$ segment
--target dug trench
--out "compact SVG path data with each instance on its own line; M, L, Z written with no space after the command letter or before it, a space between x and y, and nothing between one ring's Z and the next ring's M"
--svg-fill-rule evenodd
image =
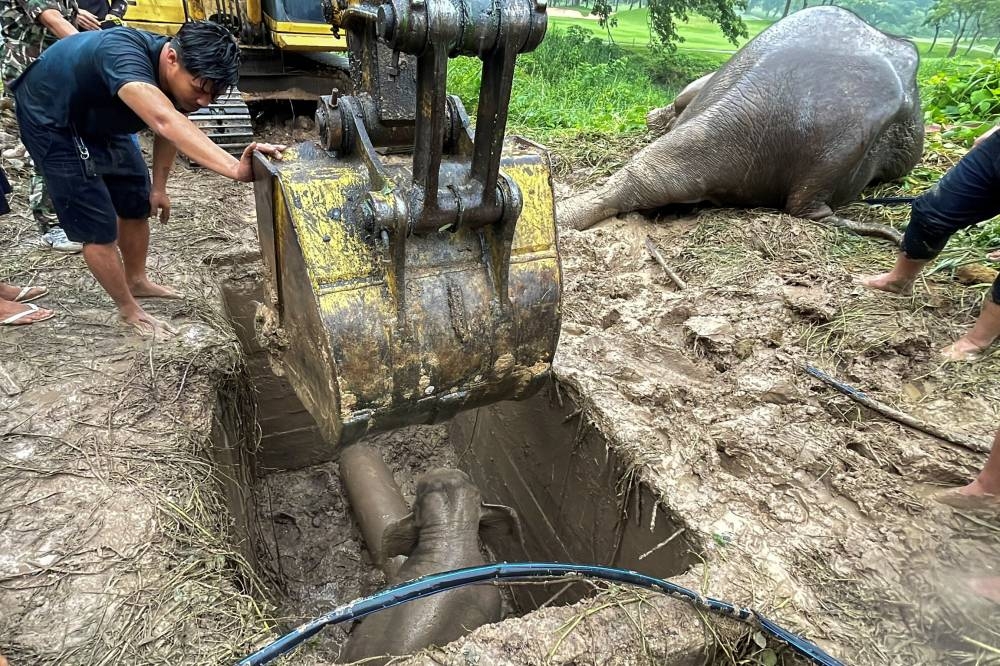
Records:
M988 655L1000 612L970 592L969 580L996 570L997 529L994 516L948 509L932 500L938 488L967 481L982 462L982 455L906 428L865 409L804 373L805 364L817 365L918 418L986 447L997 420L996 355L972 365L942 365L935 354L939 341L951 338L974 318L978 302L971 289L948 276L931 276L926 300L899 301L858 288L851 276L891 262L891 249L782 214L709 210L657 225L636 214L589 232L563 231L564 321L551 384L529 401L501 403L460 415L447 425L406 429L373 439L409 498L415 477L432 466L459 467L472 475L488 500L515 507L526 530L524 551L511 543L488 544L490 557L611 564L669 578L709 595L757 607L852 664L962 663ZM732 622L715 619L674 600L615 589L571 587L514 587L506 605L512 617L414 659L413 663L665 663L798 662L788 649ZM299 421L282 423L261 412L262 440L257 516L265 534L264 563L278 573L281 607L292 622L377 589L383 582L370 562L343 499L336 463L302 455L333 456L316 438L303 410L295 408ZM264 352L252 345L246 295L228 301L260 384L277 381L264 368ZM334 663L343 634L335 631L306 650L321 664ZM688 283L679 290L648 254L647 235ZM292 451L281 452L281 441L297 441ZM268 396L287 400L288 386Z
M458 468L471 475L485 502L513 507L520 519L522 540L506 539L484 542L486 561L548 561L607 564L670 579L687 570L698 552L682 524L628 468L589 421L573 391L554 380L533 398L467 413L444 425L412 427L370 438L362 443L375 449L387 463L407 502L412 504L416 479L433 468ZM315 424L285 379L276 375L267 354L255 337L254 316L264 291L256 278L244 278L223 284L226 311L246 356L249 378L257 396L256 412L260 430L253 471L257 480L250 494L258 527L243 530L271 587L273 597L287 622L298 623L386 586L355 522L340 473L338 452L324 443ZM576 642L549 631L559 617L564 625L577 614L595 606L594 598L620 595L606 586L566 580L504 587L504 616L520 618L542 631L506 630L503 622L489 629L498 636L514 637L543 651L537 655L523 654L528 662ZM645 627L660 625L656 641L637 633L629 638L630 650L606 636L600 647L587 647L594 658L634 653L634 658L672 664L701 663L706 648L704 632L696 616L674 608L668 613L654 604L637 612ZM295 656L336 664L348 626L329 630ZM239 503L233 514L246 513L245 473L231 475L227 495ZM221 418L215 436L226 448L239 434ZM616 603L650 605L650 594L631 594ZM482 646L477 657L489 660L491 648ZM539 608L551 609L541 620L534 617ZM576 609L559 608L588 599Z

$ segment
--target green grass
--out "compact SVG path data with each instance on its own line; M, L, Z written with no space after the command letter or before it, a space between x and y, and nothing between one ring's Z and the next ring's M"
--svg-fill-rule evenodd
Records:
M746 40L734 45L724 36L718 26L700 15L691 15L688 23L680 23L679 32L684 39L677 47L682 50L730 53L735 52ZM639 53L647 51L650 40L648 22L648 8L633 10L621 10L614 15L618 20L618 26L611 28L611 35L615 43L627 50ZM607 30L600 27L596 19L576 18L549 15L549 28L579 25L600 39L607 39ZM922 57L935 58L944 58L950 48L950 38L946 36L939 39L932 52L928 53L932 40L928 38L917 38L913 40L917 45ZM750 39L771 25L774 21L756 18L744 18ZM970 58L990 57L996 40L988 39L977 44L970 54ZM585 15L589 14L590 8L575 6L557 8L579 11ZM968 46L967 40L963 40L957 55L957 59L964 59L965 50Z
M931 59L946 58L951 46L950 38L939 39L932 51L928 51L933 40L927 38L919 38L911 40L917 44L921 59ZM996 40L979 41L968 56L964 55L968 45L968 40L963 40L954 59L961 60L987 58L992 57L992 52Z
M691 15L687 23L679 23L679 32L685 41L678 43L678 48L685 50L732 53L740 47L745 41L736 46L729 42L718 27L707 19L698 15ZM616 44L630 51L637 52L647 52L650 41L647 8L618 11L614 16L618 19L618 26L611 28L611 34ZM601 39L607 39L607 31L599 25L596 20L584 18L575 18L549 15L549 28L566 28L572 25L579 26ZM751 38L769 26L772 22L759 19L744 20ZM588 9L574 8L585 13Z
M534 52L518 57L509 114L509 128L544 141L553 137L590 133L618 136L645 130L645 112L670 102L673 92L654 83L645 65L622 51L590 37L582 30L553 30ZM449 90L459 96L471 113L475 108L481 72L480 60L460 57L452 62L449 69Z

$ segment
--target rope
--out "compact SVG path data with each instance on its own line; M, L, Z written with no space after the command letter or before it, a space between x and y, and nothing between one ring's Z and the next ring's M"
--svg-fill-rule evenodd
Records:
M916 197L908 196L904 196L900 197L873 197L862 199L861 202L872 206L877 205L907 205L912 204Z
M819 666L844 666L840 662L809 641L781 627L754 610L704 596L669 581L622 569L593 565L525 562L521 563L496 563L430 575L392 587L368 597L352 601L300 626L239 662L236 666L260 666L290 651L325 627L361 618L366 615L462 586L493 581L574 576L600 579L647 588L687 602L714 613L732 618L758 627L767 634L785 643L795 651Z

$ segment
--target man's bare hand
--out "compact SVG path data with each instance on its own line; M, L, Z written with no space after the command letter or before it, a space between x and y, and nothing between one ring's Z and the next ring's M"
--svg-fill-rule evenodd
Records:
M995 133L1000 129L1000 125L995 126L978 137L974 142L974 147L979 145L983 142L989 137Z
M271 158L280 161L282 158L282 154L286 147L285 145L253 142L245 148L241 157L235 174L234 179L241 182L253 182L253 176L252 159L254 151L258 151Z
M79 30L100 30L101 26L100 22L94 14L86 10L81 8L78 12L77 16L74 22L76 26Z
M152 191L150 195L150 217L155 217L158 215L161 223L165 224L170 220L171 203L170 199L166 192L162 191Z

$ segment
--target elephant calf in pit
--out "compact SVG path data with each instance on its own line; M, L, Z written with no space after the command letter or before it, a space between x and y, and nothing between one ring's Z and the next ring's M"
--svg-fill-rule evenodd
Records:
M916 75L920 57L914 45L878 31L847 10L825 5L800 11L768 28L736 53L721 69L690 84L671 106L650 115L667 132L639 152L601 188L561 202L556 213L560 223L581 230L617 213L654 209L670 204L709 202L721 206L780 208L797 216L826 222L898 241L899 233L882 225L861 224L833 216L833 209L856 198L868 184L901 178L921 159L924 131Z
M483 504L480 492L468 475L458 469L436 469L429 472L418 480L412 513L387 527L383 532L383 557L409 556L390 583L396 584L434 573L485 564L480 548L480 535L521 539L519 522L513 509L500 505ZM495 586L474 585L442 593L367 616L353 630L340 656L339 662L348 662L383 655L394 656L411 654L431 645L443 645L457 639L478 627L501 619L501 596ZM366 660L365 664L382 663Z

